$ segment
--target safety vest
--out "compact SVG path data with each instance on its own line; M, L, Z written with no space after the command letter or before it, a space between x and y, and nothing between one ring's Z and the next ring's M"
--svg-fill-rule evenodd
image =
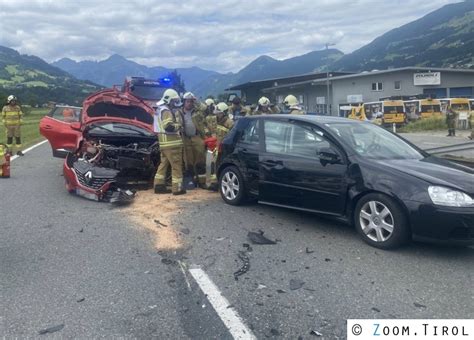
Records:
M165 105L157 107L157 113L155 116L154 127L155 131L158 135L159 145L160 143L160 149L165 149L178 148L183 146L183 141L179 131L167 132L166 129L170 124L178 124L181 128L183 124L179 114L180 113L174 113L166 106Z
M300 108L301 107L295 106L294 107L290 107L290 111L289 114L300 115L304 115L307 113Z
M17 105L13 106L9 105L7 105L3 107L2 112L2 119L4 123L5 126L19 126L21 123L22 115L21 108Z

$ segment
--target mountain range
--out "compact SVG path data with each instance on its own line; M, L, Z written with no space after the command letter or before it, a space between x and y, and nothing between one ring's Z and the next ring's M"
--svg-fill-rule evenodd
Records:
M303 55L283 60L277 60L268 56L260 56L236 73L220 73L195 67L177 69L183 80L187 89L202 97L222 93L225 89L238 84L256 80L276 78L330 70L357 72L408 66L474 68L474 0L467 1L446 5L419 19L383 34L370 43L347 55L336 49L332 49L310 52ZM126 76L140 76L155 79L165 76L174 70L163 66L147 67L116 54L102 61L85 61L77 62L68 58L63 58L49 65L38 57L21 55L12 49L0 46L0 90L15 87L24 92L36 92L53 100L63 97L67 97L76 102L86 94L102 86L121 84Z

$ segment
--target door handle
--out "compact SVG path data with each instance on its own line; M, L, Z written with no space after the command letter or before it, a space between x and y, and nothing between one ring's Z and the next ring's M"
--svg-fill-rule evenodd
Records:
M263 161L262 164L263 164L270 167L282 166L283 164L283 162L278 160L279 161L273 160L265 160L267 161Z
M47 129L50 130L54 128L50 125L46 125L45 124L44 129Z

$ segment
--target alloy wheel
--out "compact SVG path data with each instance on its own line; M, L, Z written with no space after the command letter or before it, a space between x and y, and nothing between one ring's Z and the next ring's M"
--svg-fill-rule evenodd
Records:
M392 236L394 228L394 219L392 213L386 205L378 201L367 201L362 207L359 214L360 223L362 230L367 237L373 241L378 242L383 242L388 240Z
M240 188L239 182L238 178L236 174L230 171L229 171L227 172L226 172L222 179L221 184L221 188L222 192L227 199L231 201L236 199L238 195Z

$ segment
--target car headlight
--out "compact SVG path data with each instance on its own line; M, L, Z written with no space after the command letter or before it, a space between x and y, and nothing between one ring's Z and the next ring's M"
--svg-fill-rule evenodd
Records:
M445 187L433 186L429 186L428 191L430 197L433 203L436 205L455 207L474 207L474 200L468 195L462 192L450 189Z

